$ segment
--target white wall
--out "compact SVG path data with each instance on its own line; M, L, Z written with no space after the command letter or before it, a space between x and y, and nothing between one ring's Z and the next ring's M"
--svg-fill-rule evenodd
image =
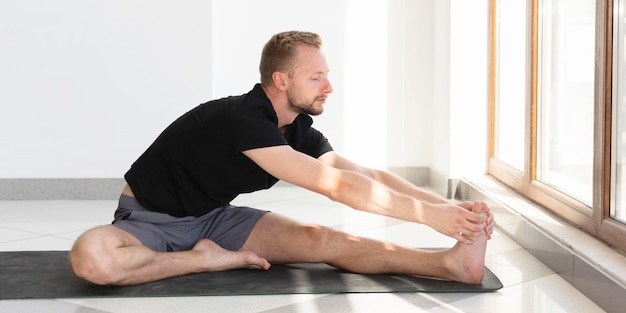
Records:
M339 152L364 164L377 167L396 166L434 166L445 175L455 170L451 165L453 146L469 138L455 139L450 128L460 117L453 112L460 104L484 108L484 98L476 92L464 93L484 77L472 75L481 62L460 70L456 63L476 57L474 53L463 56L468 46L458 47L450 41L486 26L475 21L476 17L460 13L474 6L465 3L480 3L478 11L488 1L396 0L324 0L311 3L285 0L185 1L125 0L94 1L66 0L5 0L0 3L0 156L0 178L80 178L121 177L131 163L174 118L198 104L216 97L247 92L258 79L258 62L262 45L274 33L290 29L310 30L322 35L335 91L327 103L325 113L316 119L315 126L325 133ZM456 89L463 90L463 95L453 95ZM465 108L463 118L474 110Z
M433 139L431 168L449 177L475 176L484 174L486 168L488 119L488 32L489 28L488 17L488 0L446 0L444 1L434 1L434 26L435 30L434 49L434 100L432 104L433 114Z
M435 95L433 78L436 69L433 61L435 57L434 41L436 37L434 26L435 21L434 2L429 0L415 1L389 1L389 9L388 71L387 134L387 151L388 165L393 167L416 166L431 166L432 148L434 135L433 102Z
M129 1L119 0L97 1L67 0L8 0L0 3L0 178L121 177L130 164L174 117L206 99L211 91L211 64L212 44L209 38L211 5L202 1Z

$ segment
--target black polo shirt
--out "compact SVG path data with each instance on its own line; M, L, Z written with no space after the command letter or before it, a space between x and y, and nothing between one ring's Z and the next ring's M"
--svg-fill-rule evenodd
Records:
M261 85L257 84L249 93L215 100L199 105L176 120L164 130L151 146L133 164L125 177L140 204L150 210L169 214L175 216L200 216L214 209L228 204L239 194L269 188L279 180L266 172L244 155L242 151L256 148L283 145L289 145L296 150L316 158L333 149L327 139L318 131L311 127L312 119L307 115L299 115L293 123L287 126L284 137L279 130L277 116Z

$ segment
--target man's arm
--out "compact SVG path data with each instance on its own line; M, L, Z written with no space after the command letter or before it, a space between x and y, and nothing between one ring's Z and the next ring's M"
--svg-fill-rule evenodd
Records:
M420 188L392 173L384 171L364 167L345 158L344 158L335 152L331 151L317 158L324 163L336 168L358 172L400 193L411 196L419 200L435 204L448 203L449 201L443 197Z
M419 200L428 202L434 204L442 204L455 203L443 197L418 187L406 180L390 172L364 167L345 158L333 151L331 151L319 157L319 160L333 167L358 172L398 192L415 198ZM495 224L493 216L489 209L485 203L484 209L487 215L487 226L484 230L490 240ZM463 202L455 204L471 212L473 207L473 202Z
M391 175L386 175L357 166L345 159L330 155L322 156L319 160L294 150L287 145L247 150L243 152L249 158L274 177L324 195L335 201L343 203L355 209L428 225L440 232L463 242L471 241L473 237L480 235L485 227L486 219L484 215L473 213L457 205L446 203L432 203L425 199L433 200L442 199L429 194L425 196L405 182Z

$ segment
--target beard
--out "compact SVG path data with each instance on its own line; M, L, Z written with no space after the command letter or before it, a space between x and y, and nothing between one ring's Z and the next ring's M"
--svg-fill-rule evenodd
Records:
M322 97L317 97L313 100L307 99L301 97L297 97L291 94L288 94L288 105L291 110L296 113L301 114L305 114L315 116L320 115L323 111L323 106L315 107L315 102L324 98Z

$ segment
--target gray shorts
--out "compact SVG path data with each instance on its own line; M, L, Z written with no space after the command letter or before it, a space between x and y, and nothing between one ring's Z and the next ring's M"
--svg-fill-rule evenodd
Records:
M235 251L241 248L259 219L268 212L247 207L229 206L221 207L201 216L176 217L163 213L150 211L140 205L136 199L125 195L121 195L112 225L130 233L139 239L143 245L155 251L166 252L190 250L200 239L207 238L213 241L225 249Z

